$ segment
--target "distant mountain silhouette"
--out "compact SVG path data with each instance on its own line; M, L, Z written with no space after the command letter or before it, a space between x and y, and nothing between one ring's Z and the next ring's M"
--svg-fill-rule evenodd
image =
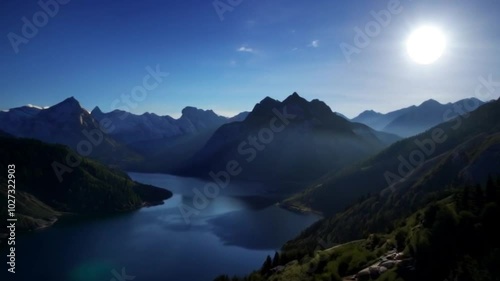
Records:
M460 115L469 113L485 103L475 98L460 100L454 103L442 104L434 100L428 100L417 106L413 106L390 112L386 114L377 113L371 110L365 111L358 116L352 119L352 121L362 123L375 129L399 135L403 137L407 137L419 134L436 125L449 120Z
M83 109L73 96L59 103L46 109L26 106L12 109L8 111L0 112L0 129L13 136L24 138L32 138L51 143L65 144L83 155L98 159L107 163L118 165L128 162L139 161L142 157L108 135L102 132L100 125L90 114L87 110Z
M47 108L43 108L31 105L0 111L0 130L4 135L25 138L32 138L47 142L67 145L85 156L100 160L107 164L124 168L145 171L169 171L164 159L171 159L170 166L175 166L201 148L216 129L226 123L244 120L249 113L243 112L230 118L217 115L211 110L203 110L192 107L185 107L179 120L168 116L161 116L151 113L136 115L125 111L117 110L105 114L98 106L89 114L73 96L59 103ZM158 160L163 163L157 165Z
M179 119L175 119L169 116L161 116L151 113L146 113L141 115L137 115L120 110L116 110L109 113L103 113L97 106L91 113L96 120L100 121L106 118L112 122L114 129L109 134L119 141L128 144L136 142L160 139L173 138L185 135L191 135L199 133L209 129L216 128L227 122L228 118L217 115L211 110L203 110L192 107L187 107L182 110L182 115Z
M318 210L328 214L335 213L360 196L370 193L378 193L387 188L388 192L424 187L429 189L440 188L457 183L472 185L485 182L489 175L500 174L500 100L483 105L468 115L440 124L420 135L402 140L392 145L376 156L340 171L334 171L317 182L303 193L297 195L286 201L285 205L294 207ZM431 101L423 107L440 106L435 102ZM445 140L441 142L434 141L437 135ZM434 130L440 130L441 134L436 134Z
M295 93L281 102L267 97L257 104L244 121L226 124L218 129L199 152L195 154L185 167L178 172L182 174L208 177L211 171L215 173L225 170L228 163L233 160L238 162L242 169L239 179L265 180L283 180L308 181L319 177L328 171L337 169L376 153L399 138L394 135L378 132L364 125L357 123L352 123L334 113L324 102L317 100L307 101Z
M394 120L400 116L416 108L416 106L412 106L410 107L390 112L386 114L379 113L372 110L368 110L363 112L356 117L351 120L354 122L358 122L369 126L377 130L381 131Z
M351 120L349 118L342 114L338 112L333 112L340 117L341 117L347 120Z
M104 113L97 107L92 111L92 115L97 121L108 120L113 124L113 130L108 133L113 137L118 140L143 156L145 160L129 166L132 170L147 172L169 172L183 164L197 151L202 148L211 135L222 125L228 123L242 121L247 117L248 112L243 112L231 118L220 116L211 110L204 110L193 107L187 107L182 110L181 118L175 119L169 116L161 116L151 113L146 113L141 115L137 115L123 111L117 110L108 113Z

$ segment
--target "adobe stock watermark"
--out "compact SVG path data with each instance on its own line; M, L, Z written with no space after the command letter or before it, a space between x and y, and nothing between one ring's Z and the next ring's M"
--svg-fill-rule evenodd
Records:
M110 118L104 118L99 121L99 128L90 130L83 129L81 134L85 137L76 144L76 152L71 150L67 155L65 159L65 164L55 161L52 164L52 168L60 183L63 181L63 175L66 173L70 173L81 164L82 160L81 156L86 157L92 154L94 148L100 145L104 140L104 134L111 134L116 128ZM112 102L111 106L113 110L120 109L126 111L119 117L122 121L129 115L128 111L137 107L139 103L147 99L148 94L159 86L170 73L160 71L160 66L157 64L155 69L149 66L145 68L148 73L142 78L142 84L134 87L131 90L128 94L123 94Z
M160 65L156 65L156 69L153 69L149 66L145 67L148 74L144 76L142 80L142 84L135 87L131 90L130 94L123 93L120 97L112 101L111 106L112 110L120 110L125 112L119 117L122 121L129 115L129 111L133 109L137 108L139 103L144 101L147 97L149 92L154 90L162 83L164 78L168 77L170 74L167 72L162 72L160 69ZM105 133L111 133L115 128L111 123L111 121L107 117L101 120L100 125L103 129ZM153 80L153 83L150 81Z
M385 180L390 188L394 183L404 180L404 178L422 165L435 154L438 145L442 144L448 140L448 136L443 128L435 127L431 132L431 137L423 140L417 139L414 142L417 147L417 149L411 151L406 159L401 155L398 156L399 163L397 173L386 171L384 174ZM446 110L443 114L443 122L454 122L450 129L457 130L462 126L464 120L470 118L470 112L477 108L479 104L477 100L466 99L463 103L454 105L453 109ZM489 101L500 87L500 81L494 81L492 73L486 78L482 76L478 78L479 81L475 89L474 96L479 99Z
M224 21L224 14L228 12L233 12L235 8L239 6L244 0L213 0L212 4L221 22Z
M380 35L384 28L389 26L393 18L393 16L398 15L404 10L400 0L389 0L386 8L378 12L373 10L369 13L374 19L365 24L364 29L357 26L354 29L355 34L353 39L353 43L351 44L343 42L339 45L342 52L348 64L352 61L351 56L355 54L359 54L372 43L372 39Z
M114 269L111 272L114 277L109 280L111 281L130 281L135 279L137 277L132 275L127 275L125 268L122 268L120 273L118 272Z
M201 211L207 208L212 200L220 194L221 190L229 186L232 177L236 177L243 172L243 168L238 159L233 159L226 163L225 169L217 172L210 171L209 175L212 181L204 185L203 190L196 188L192 189L194 194L192 201L192 206L185 204L179 205L179 210L183 217L186 224L190 224L190 219L192 216L199 215ZM275 108L272 110L274 115L269 122L268 126L260 129L256 135L251 135L245 140L240 143L237 148L239 157L243 157L245 162L249 163L255 160L259 152L265 151L266 146L274 141L275 135L285 130L286 126L297 116L288 112L285 106L281 112Z
M21 30L21 35L13 32L8 32L7 37L16 55L19 53L19 46L22 44L28 44L30 40L34 38L38 33L40 28L45 27L49 22L50 18L53 18L59 13L61 5L69 4L70 0L41 0L37 2L41 10L39 10L32 15L31 20L24 16L20 19L23 23Z

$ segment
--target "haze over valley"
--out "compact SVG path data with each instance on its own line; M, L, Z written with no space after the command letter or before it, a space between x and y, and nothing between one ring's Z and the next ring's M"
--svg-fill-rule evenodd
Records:
M206 281L421 281L498 281L500 254L498 219L500 215L500 97L498 0L466 1L404 0L340 2L336 1L151 1L67 1L59 0L19 1L8 0L0 2L0 59L0 169L0 257L0 280L103 281L141 280Z

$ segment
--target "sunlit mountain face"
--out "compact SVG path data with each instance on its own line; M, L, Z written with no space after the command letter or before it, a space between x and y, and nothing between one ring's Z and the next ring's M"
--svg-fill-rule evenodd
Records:
M498 280L500 261L497 222L500 215L500 74L498 1L393 0L381 1L259 1L237 0L133 1L7 0L0 3L0 134L0 218L0 255L6 258L0 267L0 280L95 281L99 280L252 281L379 280L383 281L444 280Z

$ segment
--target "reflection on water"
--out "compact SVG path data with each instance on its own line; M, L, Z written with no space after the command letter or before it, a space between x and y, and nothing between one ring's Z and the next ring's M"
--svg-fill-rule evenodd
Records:
M129 276L136 276L138 280L202 281L209 280L222 273L233 274L246 274L259 267L267 255L271 255L283 244L319 218L317 216L292 213L274 206L278 198L267 193L264 185L250 183L232 183L204 209L198 215L191 217L191 224L186 224L179 210L180 203L192 205L192 188L202 188L205 182L199 179L183 178L170 175L155 175L131 173L133 179L144 183L167 188L174 192L174 196L162 205L143 209L130 213L77 222L59 224L54 227L18 238L17 253L18 258L16 280L110 280L114 277L112 271L120 272L123 268Z
M245 210L228 213L209 220L210 224L212 224L214 233L223 241L225 245L234 245L250 249L276 249L283 245L285 241L294 237L290 233L298 234L305 226L301 223L296 223L299 220L305 219L297 215L275 207L271 207L258 211L250 210ZM311 217L310 223L314 222L314 217Z

